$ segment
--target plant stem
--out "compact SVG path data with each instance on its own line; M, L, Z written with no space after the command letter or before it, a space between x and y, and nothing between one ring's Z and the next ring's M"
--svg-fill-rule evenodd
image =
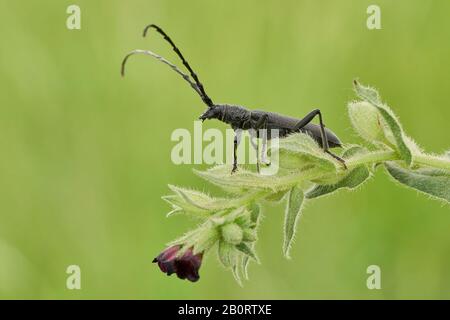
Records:
M346 161L346 164L348 169L352 169L360 165L373 163L377 163L385 161L394 160L399 160L398 154L394 151L379 151L377 152L373 152L361 155L362 156L357 156Z
M414 156L414 162L424 165L441 169L450 170L450 158L439 157L425 154L418 154Z
M392 160L399 160L398 155L395 151L378 151L357 156L346 161L347 169L343 168L338 169L338 173L342 173L347 172L351 170L360 165L375 163ZM315 170L311 170L306 172L302 172L288 176L278 180L277 182L282 184L291 186L296 184L300 182L298 181L313 180L322 177Z
M236 207L244 205L254 200L256 200L262 197L267 195L270 192L267 190L262 189L264 190L259 190L249 193L246 195L237 199L236 203Z
M397 152L391 150L387 151L381 151L373 152L353 157L346 161L347 170L343 168L338 170L339 173L343 173L347 171L355 168L358 166L378 163L386 161L390 161L401 160ZM320 178L316 170L311 170L290 175L274 180L274 188L277 185L284 186L286 190L299 183L306 180L313 180L319 178ZM414 155L414 161L419 164L446 170L450 170L450 159L423 154ZM237 199L236 206L243 205L253 200L257 200L266 196L272 192L269 190L260 190L246 194L242 198Z

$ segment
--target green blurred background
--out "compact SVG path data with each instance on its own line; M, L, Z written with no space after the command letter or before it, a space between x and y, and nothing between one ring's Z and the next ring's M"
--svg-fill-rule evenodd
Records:
M165 66L143 56L130 61L127 78L119 78L121 57L132 48L149 48L177 62L168 45L156 34L144 40L140 34L147 23L159 23L173 38L198 73L214 101L241 104L250 108L260 108L300 117L314 107L321 107L327 124L346 142L360 142L351 128L345 104L354 98L350 84L354 77L377 87L398 115L407 133L428 151L443 152L450 147L447 130L450 117L449 73L450 49L450 1L312 1L161 1L76 1L82 12L81 30L66 29L66 8L72 1L0 1L0 73L0 298L57 298L222 299L383 298L450 298L450 213L448 207L392 183L381 168L370 182L354 193L343 192L308 204L299 227L290 262L282 258L282 206L267 207L257 248L263 264L250 266L251 278L241 289L212 253L204 259L200 281L194 284L163 275L150 261L170 241L196 224L185 217L164 218L170 207L159 197L168 193L167 183L217 191L192 174L192 169L206 166L175 166L170 160L172 130L184 127L192 130L193 121L205 109L200 100L182 80ZM366 8L376 2L382 9L382 31L366 29ZM66 290L66 268L73 263L82 267L82 290ZM366 289L366 268L374 263L382 269L382 291ZM226 129L224 124L211 121L205 126Z

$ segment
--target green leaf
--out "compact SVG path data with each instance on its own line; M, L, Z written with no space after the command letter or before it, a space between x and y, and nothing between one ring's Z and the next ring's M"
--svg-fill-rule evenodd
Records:
M352 102L348 104L348 112L352 125L357 133L364 139L370 143L375 144L382 143L389 144L384 134L383 122L380 114L377 108L370 103L366 101L358 101L356 102Z
M180 237L168 243L167 246L182 245L190 244L191 242L193 245L193 240L191 239L194 239L196 234L198 233L198 229L194 229L196 230L192 230L186 233Z
M361 85L355 79L354 84L355 91L358 96L364 100L372 104L376 107L386 123L388 128L389 128L390 132L385 131L385 137L390 140L389 138L393 139L400 156L407 164L407 165L411 165L412 161L412 154L404 139L404 134L400 124L397 118L390 108L382 103L380 97L378 93L375 89Z
M242 282L239 273L239 266L238 262L242 260L242 255L235 247L235 246L223 241L219 241L218 252L219 259L223 266L231 269L233 276L239 285L242 286Z
M218 165L203 171L193 169L194 174L211 183L220 187L226 191L232 193L241 194L247 192L249 188L242 187L229 181L231 176L231 166L227 165ZM242 172L241 167L233 176L237 173ZM222 180L226 177L225 181Z
M227 165L223 165L214 167L206 171L201 171L193 170L197 175L213 184L218 186L229 192L242 194L246 192L250 189L266 189L273 190L273 181L267 176L260 175L254 172L248 171L243 168L239 168L235 173L231 174L231 168Z
M231 167L224 165L212 168L206 171L199 171L193 170L196 174L211 183L220 187L226 191L239 194L244 194L250 192L249 190L266 190L269 192L277 192L285 188L285 181L288 176L276 175L271 176L265 175L261 175L257 173L240 168L235 173L231 174Z
M411 165L412 161L412 154L409 148L404 140L403 133L402 129L399 123L393 114L385 107L377 107L379 111L388 125L394 137L400 157L405 161L407 165Z
M368 179L370 176L369 170L364 166L360 166L350 171L342 180L341 180L334 184L328 185L317 185L306 193L306 198L311 199L330 194L340 189L345 188L350 189L354 189Z
M188 211L201 212L212 212L219 211L235 207L237 205L235 199L225 198L214 198L204 193L197 191L175 186L170 184L169 187L175 194L175 196L167 196L162 199L166 200L166 201L180 207L184 210Z
M245 207L239 207L230 211L224 215L225 220L225 224L228 223L236 223L236 220L240 222L243 222L243 220L247 220L247 215L249 219L250 218L250 214L246 209Z
M260 219L261 214L261 210L260 205L255 202L253 202L248 205L248 209L250 212L251 221L254 223L258 224Z
M213 227L208 227L210 228L206 228L201 232L197 235L193 248L193 253L194 255L208 250L219 240L220 236L219 232L218 232L217 228Z
M304 197L303 191L299 187L294 187L290 190L286 209L284 225L284 238L283 251L286 258L290 258L289 253L294 235L296 230L296 226L300 216Z
M231 267L236 264L237 260L237 256L238 252L235 248L235 246L228 243L224 241L219 241L218 252L219 259L223 266L227 268Z
M313 138L306 134L302 133L296 133L279 140L279 145L271 148L271 152L279 152L278 163L280 168L289 169L293 169L299 171L313 167L327 173L336 171L336 167L340 165L333 157L326 153L322 149Z
M448 171L429 168L423 168L415 170L406 169L392 162L386 162L385 166L390 175L397 181L406 186L429 195L434 198L445 201L446 203L450 203L450 172Z
M371 87L362 85L356 80L354 80L354 89L357 95L362 99L376 106L377 105L381 104L381 99L379 94L377 90Z
M284 198L288 191L289 190L283 190L275 193L271 193L267 196L264 199L264 200L272 203L277 204L283 201Z
M315 198L329 194L343 188L348 189L354 189L366 181L370 176L370 172L366 165L361 165L353 169L348 172L345 172L338 182L331 184L320 184L315 186L310 190L306 193L305 198L310 199ZM342 156L344 159L348 159L353 156L365 153L366 151L365 149L359 146L353 146L345 151Z
M240 261L242 270L243 270L244 279L249 280L249 274L248 269L250 261L250 257L247 255L242 255L242 257ZM254 246L253 243L252 246Z
M235 279L239 286L243 287L242 281L240 276L239 273L239 266L237 263L231 267L232 272L233 276Z
M171 216L178 213L182 213L198 218L203 219L207 218L210 214L208 210L199 208L191 203L186 201L179 195L168 195L161 198L172 206L172 210L167 214L167 217Z
M162 196L161 198L165 201L171 205L172 210L166 214L166 217L169 217L176 214L186 212L181 207L176 204L178 197L177 195L169 195L167 196ZM202 214L198 215L202 218L204 218L204 216Z
M344 152L342 153L342 157L345 159L349 159L357 155L361 155L367 153L368 151L367 149L359 145L350 145L350 146L346 148Z
M249 212L245 210L244 213L235 219L234 222L235 223L241 227L243 229L247 228L253 224L251 221L250 213Z
M220 234L218 229L211 220L207 220L195 229L188 232L183 235L175 240L168 243L168 247L176 245L182 246L182 249L178 252L178 256L180 256L188 249L192 247L195 254L209 250L220 238Z
M255 202L252 202L249 206L248 204L248 209L250 212L251 220L255 225L255 236L256 234L256 230L259 223L261 219L261 210L260 205ZM245 279L249 279L248 273L248 269L250 261L250 257L247 255L243 255L242 259L241 260L241 264L243 272ZM255 246L255 242L249 245L251 249L254 250ZM245 236L245 231L244 233L244 238Z
M245 229L243 233L243 241L246 242L253 242L258 240L256 232L254 229Z
M257 262L259 263L259 260L256 254L252 248L245 243L243 242L237 245L236 244L236 248L243 253L253 259Z

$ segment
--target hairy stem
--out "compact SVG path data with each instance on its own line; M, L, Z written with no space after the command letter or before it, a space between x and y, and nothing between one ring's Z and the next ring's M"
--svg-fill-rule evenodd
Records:
M394 151L388 150L390 151L380 151L364 154L360 156L356 156L346 161L347 168L341 167L338 169L338 173L344 173L349 171L360 165L364 165L375 164L381 162L392 160L400 160L398 154ZM323 178L323 175L312 169L313 170L298 173L288 176L278 180L277 182L288 187L289 188L297 184L301 181L309 180L313 180Z
M361 165L369 165L387 161L392 161L401 160L397 152L390 150L385 150L381 151L372 152L351 158L346 161L347 169L342 168L338 169L338 173L343 173L349 170L351 170ZM273 181L273 187L276 188L280 186L287 190L301 182L307 180L311 180L323 178L318 172L314 170L305 171L282 177ZM419 164L440 169L450 170L450 160L440 157L423 154L419 154L414 156L414 161ZM261 199L270 194L270 190L266 190L264 189L249 193L235 201L237 206L246 204L250 201Z
M390 151L381 151L373 152L361 155L362 156L357 156L348 160L347 160L346 164L348 169L352 169L360 165L367 164L373 164L385 161L394 160L399 160L399 158L398 154L394 151L388 150Z
M236 202L236 207L238 207L249 203L253 201L261 198L267 195L270 192L267 190L257 190L237 199Z
M442 157L440 157L424 154L418 154L414 156L414 161L419 164L437 168L439 169L450 170L450 159Z

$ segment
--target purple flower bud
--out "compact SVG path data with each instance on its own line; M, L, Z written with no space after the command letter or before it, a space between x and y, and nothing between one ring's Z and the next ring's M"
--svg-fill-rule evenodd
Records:
M203 254L201 253L194 255L191 247L180 257L176 257L181 248L180 244L166 249L155 258L152 262L157 263L162 272L166 273L169 275L176 273L180 279L187 279L192 282L196 282L199 278L199 274L198 272L201 265L202 259Z

